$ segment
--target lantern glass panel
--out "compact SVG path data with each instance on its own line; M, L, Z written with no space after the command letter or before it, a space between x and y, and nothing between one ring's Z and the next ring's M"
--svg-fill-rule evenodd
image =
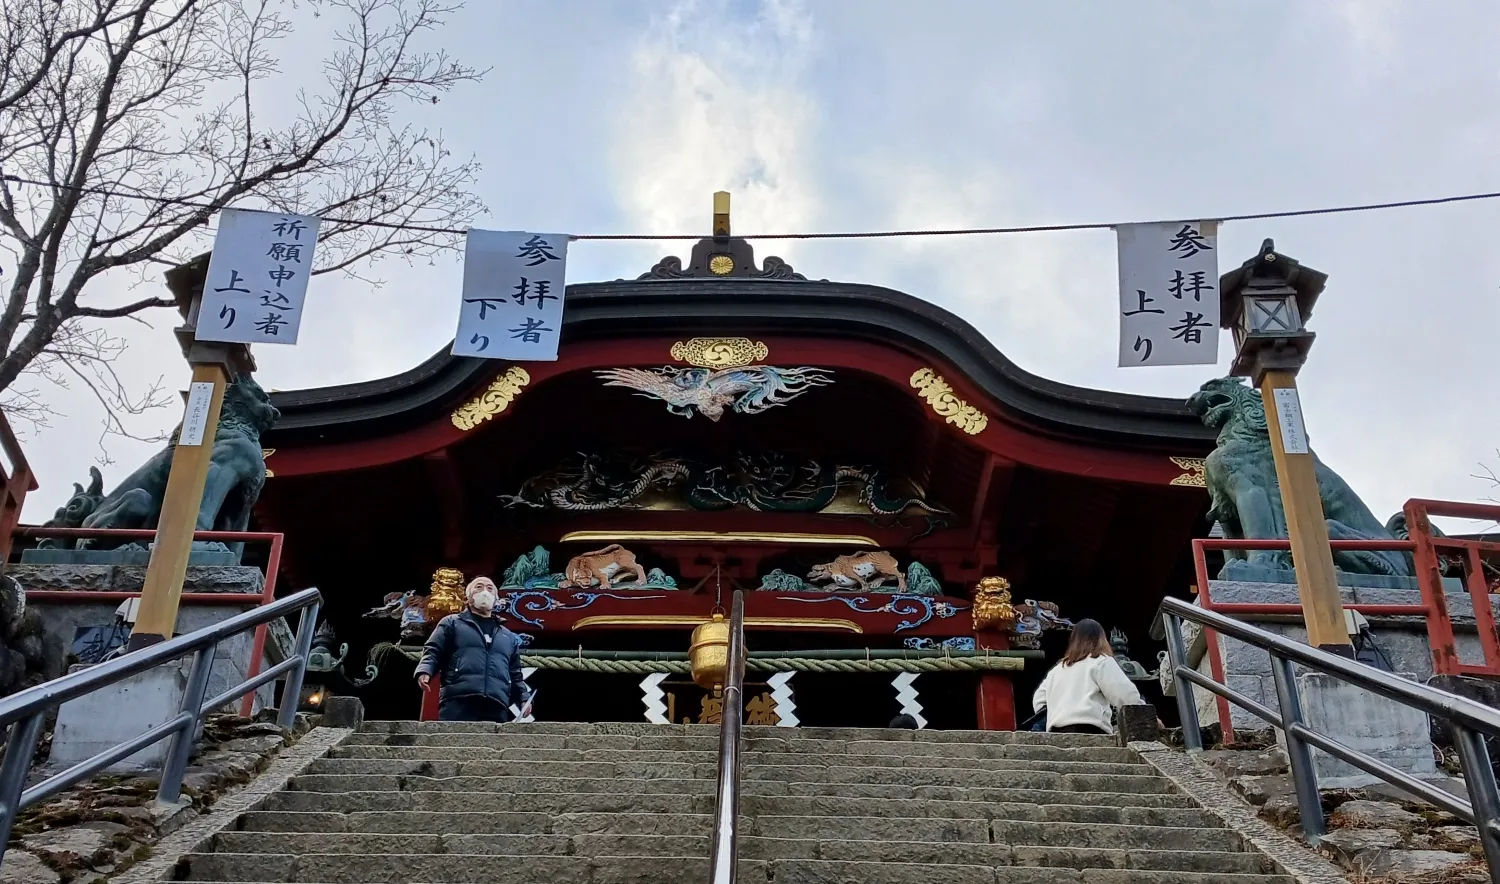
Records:
M1275 336L1301 331L1301 320L1295 294L1282 295L1248 295L1245 299L1242 323L1242 329L1237 330L1237 335Z

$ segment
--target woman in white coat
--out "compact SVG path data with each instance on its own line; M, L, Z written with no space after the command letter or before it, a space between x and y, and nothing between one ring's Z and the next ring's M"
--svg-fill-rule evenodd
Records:
M1114 659L1113 650L1101 625L1092 619L1085 619L1075 623L1064 657L1048 674L1033 696L1034 712L1046 713L1047 731L1060 733L1113 734L1112 709L1144 703L1142 696Z

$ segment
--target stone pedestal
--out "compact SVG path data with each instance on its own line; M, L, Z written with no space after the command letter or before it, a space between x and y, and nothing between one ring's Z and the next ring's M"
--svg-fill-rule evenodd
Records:
M59 709L49 766L66 767L108 750L178 715L193 659L191 654L173 664L159 667L65 704ZM48 630L70 646L79 627L108 625L114 622L119 600L101 594L141 591L146 567L125 565L23 564L9 567L8 572L28 591L50 591L68 594L62 599L28 600L28 606L37 610ZM264 584L260 570L247 566L188 568L183 592L222 595L223 604L183 604L175 627L178 635L195 632L260 605ZM219 642L210 672L206 699L224 692L248 678L255 631L250 630ZM260 669L284 660L293 651L294 639L284 620L270 623ZM115 765L113 771L134 771L161 765L171 741L163 741ZM253 708L271 706L274 686L266 685L256 693Z
M1425 681L1433 675L1431 649L1423 617L1369 617L1375 646L1389 660L1392 670L1414 680ZM1278 705L1267 652L1230 638L1220 637L1219 644L1227 685L1274 709ZM1460 661L1475 664L1483 660L1483 648L1478 636L1472 601L1458 581L1445 580L1445 591ZM1258 583L1216 580L1209 585L1215 603L1299 604L1296 586L1290 583ZM1340 585L1343 604L1421 604L1421 593L1418 589ZM1248 624L1306 643L1306 633L1299 616L1237 616ZM1196 624L1186 623L1183 628L1189 647L1189 662L1200 672L1211 676L1210 660ZM1216 698L1206 690L1195 690L1200 722L1205 726L1218 721ZM1236 729L1264 730L1268 725L1247 711L1231 704L1231 722ZM1500 617L1500 598L1491 597L1492 606ZM1340 574L1341 581L1354 576Z
M69 592L68 599L28 600L28 606L38 611L49 633L57 636L66 647L71 647L80 627L112 625L120 601L98 595L102 593L141 592L146 567L122 565L54 565L22 564L10 566L6 571L28 591ZM265 580L259 568L244 566L189 566L184 584L184 593L210 593L223 596L223 604L183 604L179 611L176 634L188 634L260 605ZM254 630L239 634L220 643L210 674L208 696L214 696L247 679L254 640ZM283 620L270 624L261 669L285 659L293 647L293 636ZM254 707L260 709L273 704L273 687L268 685L257 691Z
M324 701L322 725L326 727L347 728L356 730L364 723L364 708L362 703L357 697L347 696L334 696Z
M48 763L49 767L66 768L109 750L167 721L180 711L191 663L189 657L176 665L161 666L63 704L59 710ZM161 767L172 742L168 738L108 768L109 773L135 772Z
M1425 713L1318 672L1301 672L1295 677L1307 726L1351 748L1417 777L1437 777L1438 773L1430 741L1428 718ZM1359 788L1383 781L1341 760L1315 749L1313 755L1320 788ZM1284 747L1284 733L1277 731L1278 739Z
M1123 706L1118 710L1116 734L1122 748L1133 742L1154 742L1159 739L1158 714L1154 706L1147 704Z

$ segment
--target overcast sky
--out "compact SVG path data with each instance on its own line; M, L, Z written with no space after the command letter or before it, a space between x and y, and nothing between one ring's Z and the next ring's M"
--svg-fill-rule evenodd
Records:
M1237 4L857 0L545 3L474 0L440 34L451 53L492 73L411 119L442 129L455 154L475 153L484 166L479 192L493 212L478 227L567 232L707 232L713 190L731 190L736 233L1141 221L1500 191L1500 4L1470 0L1426 4L1363 0ZM1500 201L1224 226L1221 266L1238 265L1271 236L1282 252L1331 275L1312 325L1319 337L1301 381L1313 447L1385 518L1411 496L1478 500L1496 491L1472 474L1500 459L1494 353L1500 318ZM1227 335L1218 368L1117 369L1115 236L1094 231L1020 236L757 244L759 255L778 254L810 277L888 285L944 306L974 324L1020 366L1047 378L1090 387L1183 398L1229 363ZM384 287L321 276L312 284L298 347L259 347L260 380L267 388L292 389L383 377L409 368L448 344L456 321L460 264L454 259L430 265L378 264ZM66 416L26 442L43 488L28 501L27 519L45 520L98 455L98 411L72 390L55 396ZM578 243L570 251L570 282L632 277L685 244ZM120 365L130 378L187 384L165 311L149 327L126 331L134 345ZM288 78L316 77L316 22L284 44ZM111 487L156 447L113 440L105 486ZM181 415L161 410L138 428L169 429Z

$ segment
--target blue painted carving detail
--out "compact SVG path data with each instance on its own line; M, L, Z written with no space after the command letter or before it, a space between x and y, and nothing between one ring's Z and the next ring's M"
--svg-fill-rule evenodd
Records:
M810 597L803 595L781 595L780 599L806 603L841 602L855 612L868 614L885 613L894 614L908 618L898 623L894 631L899 632L917 628L932 620L934 616L945 619L954 616L961 610L966 610L968 606L924 596L906 595L883 596L878 600L860 595L831 594L823 597Z
M534 590L517 592L502 592L496 604L496 612L507 614L528 625L537 628L545 628L542 618L527 616L562 610L579 610L589 607L601 598L608 598L629 601L666 598L665 595L634 592L627 594L579 591L557 594Z
M902 642L906 648L914 650L940 650L945 649L957 651L976 651L976 643L974 638L960 636L940 640L924 637L913 637L907 638Z

